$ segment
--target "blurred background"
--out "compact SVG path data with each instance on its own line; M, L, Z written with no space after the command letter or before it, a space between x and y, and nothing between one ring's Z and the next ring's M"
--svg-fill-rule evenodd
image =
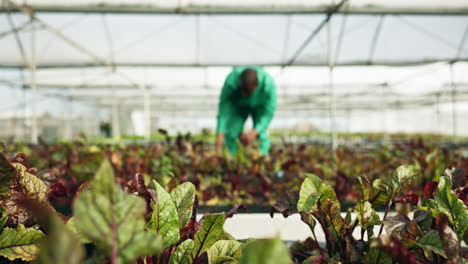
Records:
M0 140L11 139L35 143L39 137L46 141L69 139L79 136L117 138L131 137L149 139L161 128L173 133L209 133L215 130L218 99L225 78L235 65L261 65L272 75L277 84L278 102L276 114L270 126L270 133L293 140L308 140L319 135L337 144L342 135L357 133L442 135L451 141L468 136L468 125L464 122L468 107L468 2L459 0L405 1L360 0L350 1L271 1L259 0L242 2L223 0L184 1L108 0L95 1L31 0L2 0L0 7Z

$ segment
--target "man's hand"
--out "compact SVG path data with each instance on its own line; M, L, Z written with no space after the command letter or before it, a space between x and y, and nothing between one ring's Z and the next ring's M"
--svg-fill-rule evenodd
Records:
M258 137L258 132L255 130L253 130L248 133L242 133L239 137L240 140L243 145L248 145L254 140Z
M216 154L219 155L220 155L223 145L224 135L223 133L217 133L216 142Z

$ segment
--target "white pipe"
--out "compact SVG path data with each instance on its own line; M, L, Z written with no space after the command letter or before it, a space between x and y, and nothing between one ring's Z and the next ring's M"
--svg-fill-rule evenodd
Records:
M227 0L195 0L173 1L123 0L106 0L94 1L90 0L82 1L56 0L43 1L33 0L25 0L21 3L30 7L39 12L94 12L100 13L104 12L125 13L169 13L192 14L206 13L209 14L224 13L237 14L249 13L272 14L316 13L326 13L332 8L335 1L331 0L316 0L312 1L302 0L253 0L249 1ZM468 14L468 2L465 0L434 0L430 1L424 0L352 0L349 5L349 9L345 11L339 10L338 12L351 14L355 13L360 14ZM0 6L0 11L7 11L6 6Z
M453 128L452 126L453 132L453 140L456 140L457 134L457 118L456 99L456 93L457 91L455 81L455 75L453 67L455 65L453 64L454 63L450 64L450 79L451 85L452 113L452 122Z
M143 87L144 95L144 115L145 139L149 140L151 135L151 97L149 88L146 86Z
M330 122L331 142L331 147L333 151L337 149L338 143L337 139L336 122L335 118L336 114L336 100L334 90L334 69L332 49L332 17L327 24L327 41L328 45L327 52L328 61L329 75L328 73L329 81L329 101L330 99L329 106L330 110L329 111Z
M34 145L38 143L38 132L37 111L36 107L37 101L37 97L36 74L36 55L35 26L34 19L35 18L31 17L31 58L30 62L31 76L31 112L32 116L31 131L31 141Z
M120 136L120 123L119 116L118 103L115 89L112 88L112 134L113 138L119 138Z

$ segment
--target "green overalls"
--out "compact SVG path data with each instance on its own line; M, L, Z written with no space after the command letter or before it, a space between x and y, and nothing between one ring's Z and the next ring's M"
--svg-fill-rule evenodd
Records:
M217 121L217 133L224 133L224 139L225 143L232 154L236 153L238 148L237 141L238 137L242 132L244 123L249 115L251 115L254 123L254 128L259 134L260 151L264 154L268 155L270 144L266 131L269 124L273 117L276 106L276 86L271 76L260 67L237 67L227 76L221 93ZM240 92L239 85L239 79L242 72L247 68L257 70L258 86L251 95L247 97L243 97Z

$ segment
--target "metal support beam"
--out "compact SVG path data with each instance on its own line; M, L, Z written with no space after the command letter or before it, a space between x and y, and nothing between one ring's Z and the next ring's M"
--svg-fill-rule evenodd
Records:
M70 38L64 34L58 29L52 26L38 18L31 9L27 8L28 7L21 6L10 0L3 0L16 9L30 16L31 20L31 24L34 21L38 22L41 26L57 36L81 52L86 54L95 60L99 64L108 66L110 63L96 55L91 51L82 46L77 42Z
M31 56L30 61L31 83L31 115L32 119L31 128L31 141L34 145L38 143L38 133L37 110L37 98L36 75L36 43L35 28L35 24L32 17L31 19Z
M327 52L329 71L328 75L329 79L329 105L330 111L329 109L331 140L331 148L334 152L338 146L337 130L336 123L336 101L334 87L334 64L332 48L333 47L332 42L332 24L328 22L327 29L327 41L328 45Z
M299 56L308 45L318 34L322 29L330 20L333 14L339 10L340 8L347 0L343 0L331 10L328 12L325 18L311 33L308 37L301 45L296 51L289 61L286 64L286 66L292 65L297 59Z
M151 135L151 96L150 92L149 87L145 86L142 87L144 94L144 130L145 128L144 133L145 139L149 140Z
M68 107L69 111L67 116L66 111L64 111L64 116L66 120L65 134L65 138L69 139L73 139L73 130L72 126L73 120L73 106L74 102L73 93L73 88L69 88L69 92L70 96L69 95L69 100L63 100L63 101L66 105L68 102Z
M116 96L116 92L113 88L112 93L112 137L115 138L120 138L120 121L119 114L118 97Z
M449 64L450 68L450 75L451 89L452 109L452 124L453 136L453 140L456 140L457 134L457 109L456 98L457 90L455 82L454 64L452 63L453 64Z
M6 31L0 32L0 39L9 35L13 33L15 34L28 27L30 23L30 21L27 21L22 24L23 25L17 26L16 26L12 28L11 29ZM9 15L11 13L8 13L8 17ZM10 23L11 25L11 21L9 21ZM11 20L11 18L8 19Z
M338 38L338 40L334 56L334 62L336 62L338 61L341 50L342 45L345 31L346 27L347 19L348 15L344 15L342 19L342 21L340 31Z
M441 118L440 103L441 92L440 92L435 95L435 109L436 113L435 126L436 127L435 132L439 134L442 134L443 132L443 127L444 127L441 122L442 120Z
M344 111L346 112L346 116L347 122L346 131L348 134L351 133L352 116L352 111L354 111L350 108L348 108Z
M369 59L368 57L369 64L371 64L374 56L380 34L381 33L384 20L385 16L380 16L379 21L376 27L371 44L371 46L369 54Z
M24 48L23 44L19 35L19 30L17 30L13 20L10 14L10 12L8 12L7 15L7 19L10 25L11 31L12 32L14 33L15 40L17 44L18 48L19 51L24 65L29 65L28 60L26 56L25 48ZM33 20L29 20L28 22L23 25L29 25L31 29L32 27Z
M466 27L463 35L457 50L456 59L454 62L458 62L462 55L463 49L465 45L467 37L468 37L468 24L467 27Z
M195 49L196 59L197 63L201 64L201 16L199 15L197 15L195 19L196 19L195 28Z
M287 19L285 32L283 46L283 50L282 54L281 61L285 61L286 60L289 48L290 36L291 27L292 21L291 22L292 18L291 16L288 16Z
M382 107L381 112L383 116L382 120L383 124L383 135L384 135L383 139L388 142L389 138L388 129L389 131L388 122L388 101L388 96L387 91L389 87L388 88L388 84L383 84L381 87L381 94L383 101L381 105Z
M111 0L89 1L52 1L54 0L45 1L17 0L25 5L29 5L41 12L106 13L151 14L299 14L306 14L327 13L333 6L333 0L299 1L270 0L268 1L238 1L216 0L154 1L143 0L121 1ZM360 0L358 1L350 1L349 13L356 14L413 14L464 15L468 14L468 4L463 0L456 0L444 1L440 0L430 1ZM0 12L4 10L4 7L0 6Z
M401 67L407 67L420 66L438 63L448 63L453 62L454 58L452 56L447 58L433 59L399 60L401 61L384 60L374 61L373 63L369 63L368 59L339 62L334 65L340 67L378 66ZM129 68L144 68L142 67L153 68L161 67L164 68L172 68L191 67L196 68L245 66L246 62L207 63L200 64L196 63L159 62L124 62L120 61L111 66L118 68L120 67ZM37 65L37 69L61 69L84 68L95 68L110 67L99 63L89 62L91 63L73 62L69 63L53 62L43 62ZM319 61L311 61L309 62L304 62L294 63L294 67L298 66L317 67L328 67L327 63ZM17 69L28 68L25 65L16 63L0 62L0 69ZM269 67L281 67L292 66L287 63L280 63L276 62L257 63L256 66ZM457 60L457 62L468 62L468 56Z

